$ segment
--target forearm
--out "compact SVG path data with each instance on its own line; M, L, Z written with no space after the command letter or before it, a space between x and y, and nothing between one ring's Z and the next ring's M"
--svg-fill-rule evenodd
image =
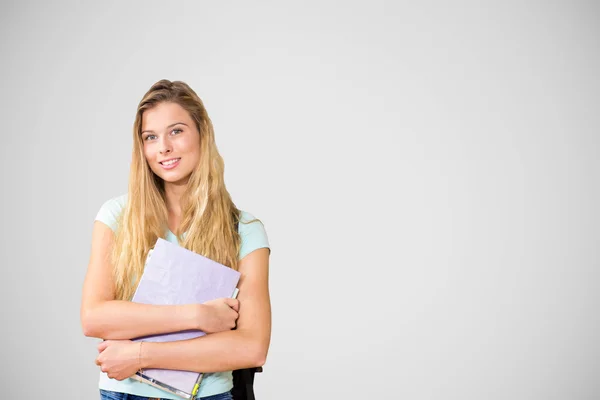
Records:
M107 339L132 339L144 336L192 329L196 329L194 310L191 305L151 305L119 300L112 300L102 302L83 311L81 316L83 329L85 336Z
M232 330L207 335L194 339L161 343L145 342L143 346L141 363L143 368L156 368L184 370L202 372L219 372L259 366L263 365L266 359L267 347L249 333L239 330Z

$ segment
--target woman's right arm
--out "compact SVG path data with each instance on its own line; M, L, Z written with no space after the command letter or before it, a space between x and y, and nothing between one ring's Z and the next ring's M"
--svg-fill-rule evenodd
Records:
M99 221L95 221L92 236L92 242L90 259L83 287L80 315L83 332L85 336L106 339L132 339L144 336L193 329L198 329L206 332L222 330L217 324L230 324L230 320L237 317L237 311L228 307L219 306L212 303L211 307L204 304L170 305L150 305L114 299L114 283L112 277L112 265L110 261L110 252L114 239L114 234L108 226ZM237 308L236 300L231 299L225 300L232 308ZM235 313L234 317L231 312Z

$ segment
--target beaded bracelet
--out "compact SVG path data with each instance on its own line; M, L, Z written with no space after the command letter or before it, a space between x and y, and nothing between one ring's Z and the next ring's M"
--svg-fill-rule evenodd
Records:
M143 373L143 371L141 367L141 360L142 344L144 342L140 341L140 345L138 358L139 370L137 370L141 373Z

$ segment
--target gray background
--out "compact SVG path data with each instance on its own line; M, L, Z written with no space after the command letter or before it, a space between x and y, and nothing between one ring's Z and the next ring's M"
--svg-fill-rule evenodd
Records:
M214 121L218 146L226 162L226 184L237 206L263 219L271 244L272 342L264 374L256 376L258 399L352 398L437 399L596 399L600 397L598 203L600 103L600 5L593 1L445 2L322 1L304 2L169 2L10 2L0 5L0 100L2 184L1 380L4 399L30 389L43 399L96 399L97 391L96 340L82 336L79 318L81 287L88 262L93 219L104 200L126 192L134 111L143 94L159 79L183 80L198 92Z

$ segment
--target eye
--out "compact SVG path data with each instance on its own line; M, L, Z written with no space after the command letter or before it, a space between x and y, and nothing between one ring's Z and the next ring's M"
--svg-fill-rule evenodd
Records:
M181 130L183 129L174 128L176 129L174 129L170 132L173 132L171 133L178 132L177 134L183 131Z
M156 137L156 135L151 134L147 135L144 139L144 141L146 141L150 140L151 137Z

